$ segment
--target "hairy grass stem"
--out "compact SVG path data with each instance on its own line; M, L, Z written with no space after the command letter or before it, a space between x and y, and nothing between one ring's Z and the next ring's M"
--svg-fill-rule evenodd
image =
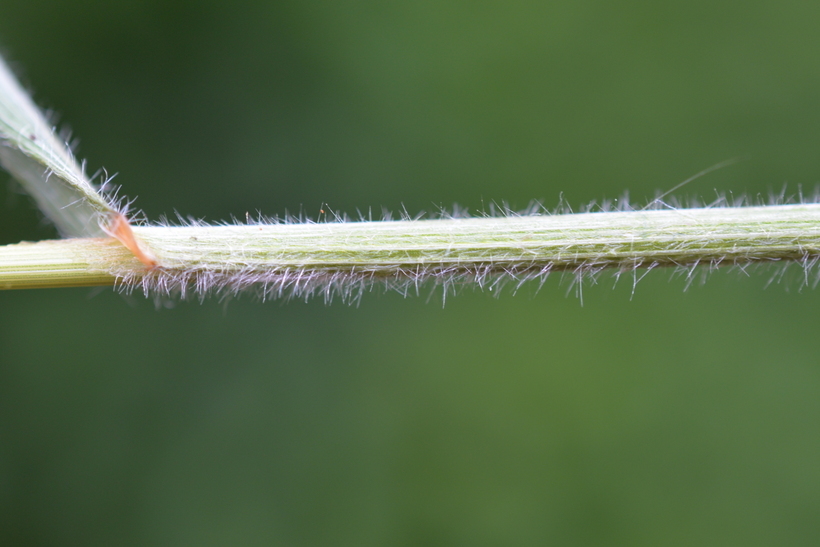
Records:
M428 281L444 287L444 294L465 283L492 290L512 281L516 286L533 279L543 281L552 271L570 272L579 278L609 269L617 274L672 265L690 272L696 267L794 262L803 264L808 284L810 270L820 256L820 203L779 204L749 207L674 208L657 199L638 211L622 203L621 210L571 214L535 214L391 221L273 222L212 226L195 223L187 226L131 225L120 202L94 186L70 151L0 60L0 163L19 180L63 235L74 239L0 246L0 289L102 285L117 285L128 291L136 289L158 296L232 294L251 289L263 298L324 296L354 300L375 284L410 294Z
M417 291L420 285L430 280L449 289L468 283L490 288L509 282L518 284L560 271L582 276L612 269L617 273L671 266L682 268L798 261L808 270L820 255L820 203L751 207L727 207L425 220L205 226L134 226L134 235L155 254L158 266L147 267L113 239L79 239L19 244L0 249L0 288L19 288L117 283L127 289L139 287L147 294L204 296L211 293L236 293L253 287L263 298L320 295L352 299L375 284L406 293Z

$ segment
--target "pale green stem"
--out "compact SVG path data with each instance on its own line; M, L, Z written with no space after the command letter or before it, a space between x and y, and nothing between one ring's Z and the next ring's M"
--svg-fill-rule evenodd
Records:
M76 239L53 240L34 242L23 242L0 247L0 289L21 289L113 285L117 278L109 273L112 268L136 267L140 264L126 248L112 238L74 238Z
M807 272L820 253L820 204L807 204L758 207L692 209L496 217L420 221L276 224L174 227L152 226L130 227L124 213L95 187L0 58L0 163L22 183L63 235L84 238L0 246L0 289L118 284L128 289L137 287L162 294L195 292L201 296L213 291L236 292L254 286L263 296L337 294L347 297L379 280L389 287L406 290L431 279L440 284L471 283L492 288L497 281L524 281L556 271L569 271L581 275L611 268L617 272L661 266L742 265L758 262L802 261ZM118 238L97 238L105 233Z
M119 283L167 292L192 290L200 294L221 289L236 291L252 285L265 285L266 294L278 292L267 286L279 283L289 292L314 294L332 284L334 292L345 291L344 285L383 280L396 286L427 281L484 283L500 277L522 281L554 271L569 271L581 274L612 268L622 271L663 266L738 265L766 262L799 261L808 266L820 255L820 204L688 209L406 221L170 227L154 226L134 227L135 236L156 256L159 266L149 270L123 247L111 239L80 239L11 245L0 249L0 287L69 286Z

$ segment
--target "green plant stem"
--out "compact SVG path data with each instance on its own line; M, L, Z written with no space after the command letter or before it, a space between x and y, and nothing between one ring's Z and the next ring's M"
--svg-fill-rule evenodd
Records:
M111 268L139 267L139 263L128 250L112 238L73 238L75 239L51 240L35 242L24 242L0 247L0 289L20 289L115 285L116 277L109 272Z
M404 221L170 227L154 226L134 227L135 236L156 255L160 267L149 270L112 238L74 239L12 245L0 248L0 288L21 288L100 285L140 283L144 277L167 275L194 284L207 277L215 284L241 281L245 284L269 282L277 276L356 276L360 279L412 279L418 282L428 277L468 274L478 283L488 276L507 275L522 279L551 271L595 272L608 268L626 270L664 266L741 265L759 262L801 261L807 264L820 255L820 203L775 206L690 209Z

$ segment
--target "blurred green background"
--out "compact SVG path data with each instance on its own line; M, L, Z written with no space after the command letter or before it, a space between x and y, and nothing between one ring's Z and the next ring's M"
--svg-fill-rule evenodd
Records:
M820 540L820 361L818 353L820 290L800 289L800 274L766 288L771 270L751 273L718 272L684 292L685 280L654 271L632 292L631 281L584 286L583 305L560 279L499 297L469 290L441 305L440 296L404 299L395 294L368 293L359 305L206 300L156 310L153 301L101 289L0 292L0 543L4 545L754 545L817 545ZM638 203L720 161L739 156L746 160L693 182L679 195L760 194L814 187L820 176L817 132L820 127L820 4L800 1L577 2L331 1L288 2L3 0L0 10L0 47L43 107L54 108L81 138L90 172L104 165L152 220L165 213L219 220L258 210L269 215L320 209L433 211L456 203L474 210L494 200L522 209L534 198L580 205L628 191ZM56 235L12 184L0 200L0 244Z

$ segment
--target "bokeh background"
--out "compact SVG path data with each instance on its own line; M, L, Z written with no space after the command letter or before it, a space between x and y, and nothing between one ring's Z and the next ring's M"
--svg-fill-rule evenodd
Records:
M584 286L583 304L561 279L498 297L468 289L442 307L440 295L405 299L395 294L368 293L359 305L209 300L156 309L153 301L101 289L0 292L0 542L4 545L724 545L817 545L820 540L820 290L800 289L800 273L767 287L771 270L751 273L718 272L688 289L668 272L653 272L636 286L608 278ZM3 0L0 10L0 47L42 107L55 109L83 140L79 152L93 170L104 165L152 220L164 214L221 220L251 212L317 214L323 202L336 211L381 210L433 211L456 204L475 210L495 200L522 209L533 199L579 205L629 192L638 203L718 162L740 156L744 161L696 180L678 195L758 194L814 188L819 179L820 4L800 1L472 1L112 1ZM0 244L53 237L55 233L11 183L0 199Z

